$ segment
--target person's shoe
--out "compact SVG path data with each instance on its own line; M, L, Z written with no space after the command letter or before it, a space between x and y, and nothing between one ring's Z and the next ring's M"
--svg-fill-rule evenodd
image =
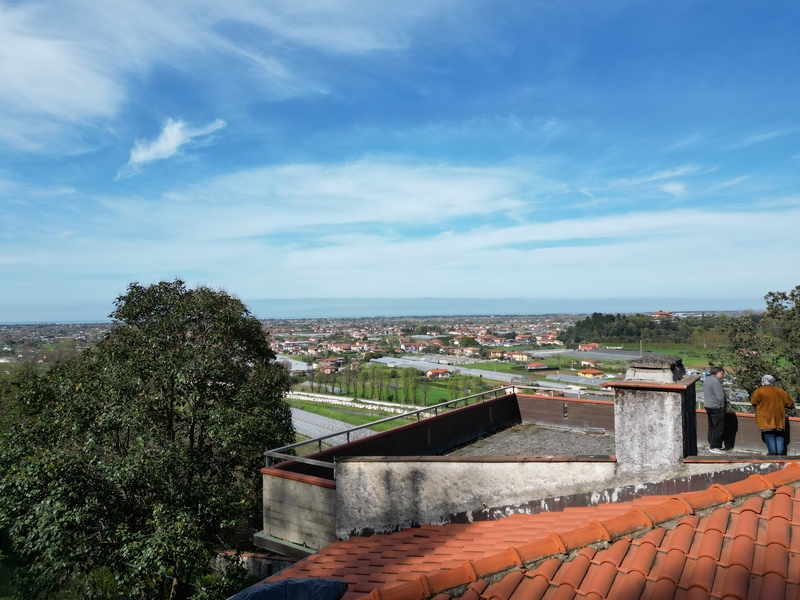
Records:
M720 448L716 448L712 447L713 448L709 448L709 452L716 454L724 454L724 450Z

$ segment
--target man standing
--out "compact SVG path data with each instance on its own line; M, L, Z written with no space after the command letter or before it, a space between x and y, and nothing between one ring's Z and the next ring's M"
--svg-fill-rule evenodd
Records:
M750 396L750 401L756 408L756 426L761 430L762 440L766 443L769 456L783 455L787 454L785 442L784 432L786 417L786 408L792 408L794 404L792 399L787 392L775 385L775 377L766 373L762 378L760 387Z
M708 420L708 440L711 452L717 454L723 453L722 444L727 401L725 392L722 385L724 371L722 367L715 366L710 369L710 375L706 377L703 384L704 404Z

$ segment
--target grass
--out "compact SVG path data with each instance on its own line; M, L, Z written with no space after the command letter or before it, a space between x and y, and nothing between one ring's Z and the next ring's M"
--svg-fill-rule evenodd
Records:
M355 427L369 424L395 414L384 411L367 409L356 405L348 406L330 405L323 403L299 400L288 400L290 406L322 416L345 422ZM416 421L408 418L400 418L393 421L379 424L370 428L376 431L384 431L402 425ZM414 406L408 406L408 410L414 410Z
M708 357L709 349L698 348L693 345L685 344L669 344L663 343L658 345L652 344L644 344L643 349L652 353L676 355L681 358L685 367L703 368L709 366L709 359Z

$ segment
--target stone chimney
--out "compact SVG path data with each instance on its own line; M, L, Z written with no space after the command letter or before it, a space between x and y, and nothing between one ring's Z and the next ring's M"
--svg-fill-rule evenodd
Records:
M637 359L630 361L624 380L609 382L602 385L615 389L615 430L617 469L620 474L636 475L647 478L653 477L657 478L681 469L683 457L697 455L697 438L695 413L696 401L695 383L700 377L694 376L687 377L681 359L675 355L653 354L648 353Z

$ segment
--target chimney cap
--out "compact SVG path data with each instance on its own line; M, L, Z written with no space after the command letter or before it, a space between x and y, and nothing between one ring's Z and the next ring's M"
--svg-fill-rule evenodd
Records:
M681 358L675 355L665 354L647 354L635 359L629 361L625 379L633 381L653 381L667 383L681 380L686 374Z
M670 369L680 363L682 367L682 359L676 355L647 353L638 358L630 360L628 364L630 367L656 369Z

